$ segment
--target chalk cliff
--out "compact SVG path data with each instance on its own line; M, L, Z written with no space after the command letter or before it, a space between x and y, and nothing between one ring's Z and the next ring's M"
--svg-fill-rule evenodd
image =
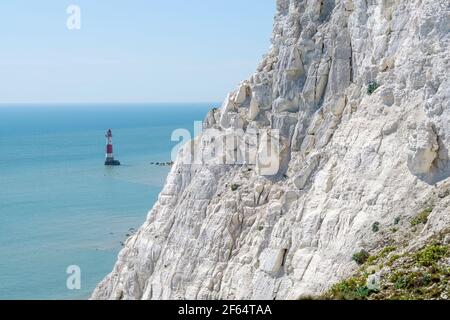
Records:
M450 3L446 0L278 0L271 48L254 74L227 97L221 109L212 109L204 121L205 132L181 150L158 200L144 225L126 243L113 270L93 293L92 299L295 299L324 293L335 283L351 275L358 267L351 256L364 249L371 254L394 242L405 251L422 246L436 234L448 232L450 225L450 110L449 59ZM262 164L264 150L258 140L279 141L268 160L278 165L273 173ZM430 214L412 229L413 219L427 207ZM216 149L216 142L225 138L237 143ZM198 161L198 153L208 156L208 161ZM223 161L224 157L241 159L235 162ZM196 161L190 161L192 150L196 150Z

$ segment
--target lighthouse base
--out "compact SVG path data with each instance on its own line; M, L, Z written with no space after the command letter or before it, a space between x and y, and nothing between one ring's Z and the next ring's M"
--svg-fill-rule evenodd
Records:
M116 160L106 160L105 162L105 166L119 166L121 165L120 161Z

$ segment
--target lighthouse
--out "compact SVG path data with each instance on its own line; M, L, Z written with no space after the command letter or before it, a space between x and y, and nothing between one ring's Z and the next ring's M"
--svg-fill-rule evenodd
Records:
M109 129L105 135L107 139L106 152L106 157L105 166L120 166L120 162L119 161L114 159L113 148L112 137L113 137L111 129Z

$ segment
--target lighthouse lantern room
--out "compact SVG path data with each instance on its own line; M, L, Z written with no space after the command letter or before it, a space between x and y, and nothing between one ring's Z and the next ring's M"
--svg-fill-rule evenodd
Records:
M113 137L111 128L109 129L106 134L107 143L106 148L106 155L105 166L119 166L120 164L120 162L119 161L114 159L113 148L112 137Z

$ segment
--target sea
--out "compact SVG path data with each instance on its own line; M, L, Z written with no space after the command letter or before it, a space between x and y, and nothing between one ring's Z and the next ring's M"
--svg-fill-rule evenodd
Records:
M150 163L171 161L172 149L180 143L171 139L175 129L184 129L194 135L194 123L204 119L208 110L218 105L214 103L199 103L195 104L160 104L4 105L0 106L0 299L63 300L88 299L95 287L112 269L125 240L145 221L162 188L170 170L170 166L157 166ZM105 131L112 128L115 157L123 164L119 167L105 167Z

